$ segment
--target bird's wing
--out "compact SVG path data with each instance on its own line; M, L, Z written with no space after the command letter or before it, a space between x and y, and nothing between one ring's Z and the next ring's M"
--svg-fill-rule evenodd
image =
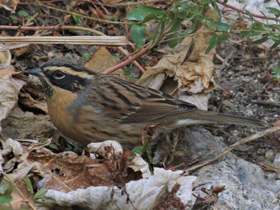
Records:
M91 90L92 101L95 101L95 106L101 106L106 115L120 120L125 123L139 123L150 122L154 120L162 118L171 114L175 114L177 112L196 109L194 105L174 98L159 91L144 87L136 85L132 83L127 82L118 78L112 77L106 75L101 77L104 77L95 83L102 82L102 84L93 84ZM97 100L96 97L100 97Z

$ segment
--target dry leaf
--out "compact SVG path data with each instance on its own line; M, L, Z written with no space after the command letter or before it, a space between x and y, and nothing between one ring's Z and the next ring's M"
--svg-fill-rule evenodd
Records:
M21 80L12 78L12 75L18 73L15 73L13 68L14 67L10 66L10 59L9 52L7 51L4 51L0 53L1 64L3 64L5 68L0 68L0 122L8 116L11 111L17 103L18 99L18 95L20 90L23 86L25 82Z
M17 5L19 1L20 0L0 0L0 8L2 8L2 7L7 10L10 11L15 12Z
M192 184L196 178L195 176L182 176L182 171L172 171L159 168L155 168L153 176L152 176L147 179L142 179L126 183L124 190L116 186L108 188L103 186L97 187L90 187L86 189L80 189L66 193L61 192L54 190L48 190L45 197L51 202L63 206L72 206L76 205L91 209L109 209L113 210L124 209L128 210L141 209L152 209L160 203L162 198L169 192L171 192L175 185L179 185L180 187L176 193L176 195L184 205L194 203L195 198L192 195Z
M104 70L117 64L118 62L116 59L106 48L106 47L101 46L103 47L100 47L92 54L90 60L84 65L89 69L93 71L100 72L101 72ZM119 70L113 72L111 75L120 77L124 78L123 72L120 68Z
M179 89L179 98L186 91L192 94L199 94L203 95L200 99L204 101L198 101L199 97L196 98L196 105L202 109L207 109L207 104L205 95L214 89L214 81L212 76L214 68L213 58L214 59L215 50L213 50L206 55L206 50L209 44L207 39L210 35L205 27L202 26L197 32L194 37L195 43L194 48L186 62L185 61L186 57L189 53L192 41L192 38L190 37L185 38L182 43L177 46L160 60L157 65L150 69L139 79L137 83L141 85L151 87L161 91L166 79L164 78L172 77L177 83L177 87L174 87L172 92L170 89L168 94L177 92Z
M29 44L29 45L21 47L22 48L18 48L14 50L14 53L17 58L20 59L28 57L31 57L34 53L36 49L36 45L34 44Z

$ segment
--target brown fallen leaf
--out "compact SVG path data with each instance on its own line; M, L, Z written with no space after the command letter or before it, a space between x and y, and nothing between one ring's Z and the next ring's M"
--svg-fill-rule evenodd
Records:
M90 59L85 65L88 69L97 72L101 72L106 69L115 65L119 62L117 60L106 48L106 47L101 46L92 54ZM119 70L113 72L111 75L123 78L124 80L125 78L123 72L120 68Z
M214 60L215 50L211 50L207 55L206 50L209 44L208 39L211 35L207 28L201 25L193 38L187 37L172 50L167 53L167 55L163 56L156 66L152 67L145 73L142 76L137 82L138 84L164 91L165 82L172 79L178 85L173 86L173 90L170 90L166 93L171 94L177 93L179 98L187 92L193 95L198 94L195 100L191 99L190 101L184 97L186 101L193 103L198 107L202 109L207 109L208 99L207 94L214 89L215 83L212 76L214 68L213 58ZM192 39L194 39L195 44L193 45Z

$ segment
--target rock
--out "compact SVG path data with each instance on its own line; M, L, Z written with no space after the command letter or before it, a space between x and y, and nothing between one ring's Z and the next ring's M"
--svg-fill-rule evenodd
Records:
M267 160L272 161L274 160L274 151L271 149L270 149L266 151L265 156Z
M269 210L280 209L277 197L274 192L280 190L280 185L275 186L275 181L270 181L265 179L264 173L260 167L237 157L233 157L216 164L208 165L197 172L198 179L194 182L194 187L199 185L199 188L195 190L195 194L205 198L205 194L199 190L202 187L209 189L213 186L225 186L225 190L220 193L218 200L211 209L222 209L218 207L223 205L223 209L241 209L262 210L266 209Z

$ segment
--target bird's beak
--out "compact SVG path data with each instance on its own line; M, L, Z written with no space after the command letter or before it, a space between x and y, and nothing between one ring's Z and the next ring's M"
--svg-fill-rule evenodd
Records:
M41 68L37 68L37 69L24 70L25 75L26 74L30 74L36 76L42 76L40 77L44 76L44 74Z

